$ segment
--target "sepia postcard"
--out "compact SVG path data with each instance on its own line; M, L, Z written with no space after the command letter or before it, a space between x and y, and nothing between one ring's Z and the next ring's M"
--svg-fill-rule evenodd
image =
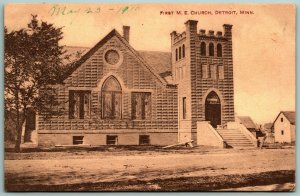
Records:
M48 3L22 4L5 4L4 15L4 111L5 117L4 136L5 142L4 173L4 187L7 192L29 191L80 192L94 191L99 192L151 191L160 192L180 191L185 192L198 191L295 191L296 155L295 151L296 129L295 97L296 89L295 39L296 33L296 7L292 4L269 4L131 3L110 3L76 4Z

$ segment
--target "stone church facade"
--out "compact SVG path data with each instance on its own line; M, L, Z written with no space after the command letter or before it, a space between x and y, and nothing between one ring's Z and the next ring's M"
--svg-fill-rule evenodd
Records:
M215 33L214 31L210 30L206 33L204 29L197 30L197 21L190 20L185 23L186 27L186 31L180 34L175 31L171 32L172 70L174 80L178 87L179 119L179 138L190 137L196 141L197 121L210 121L211 125L216 128L218 125L225 126L227 122L234 122L234 97L232 47L232 25L226 24L223 25L224 33L219 31Z
M180 34L175 31L171 33L171 53L162 52L137 51L129 45L129 26L123 27L123 36L114 29L87 52L65 76L60 84L54 85L58 106L55 110L62 111L61 115L45 118L40 113L37 118L37 125L39 146L58 146L83 144L90 145L163 145L174 144L191 139L196 140L197 122L202 121L209 121L213 127L225 126L227 122L234 121L233 74L231 25L224 25L224 36L221 31L214 34L213 30L206 33L204 29L197 33L197 21L190 20L185 23L186 31Z

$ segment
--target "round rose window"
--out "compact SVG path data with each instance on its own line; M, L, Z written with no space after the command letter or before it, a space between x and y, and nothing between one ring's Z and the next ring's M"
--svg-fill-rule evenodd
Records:
M105 54L105 61L110 64L112 65L116 65L119 61L120 60L120 56L118 52L115 50L108 50Z

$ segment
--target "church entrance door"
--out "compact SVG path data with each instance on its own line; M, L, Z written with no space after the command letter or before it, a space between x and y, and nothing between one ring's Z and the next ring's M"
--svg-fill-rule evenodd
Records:
M217 94L213 91L209 93L205 101L205 119L206 121L210 121L210 124L215 128L219 125L221 124L221 103L219 98Z

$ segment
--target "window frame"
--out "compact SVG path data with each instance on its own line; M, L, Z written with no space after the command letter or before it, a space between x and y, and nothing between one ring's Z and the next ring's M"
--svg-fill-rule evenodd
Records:
M206 44L204 41L200 43L200 56L207 56L206 49Z
M217 46L217 57L223 57L223 48L221 43L218 43Z
M212 57L215 55L214 52L214 43L210 42L209 45L209 56Z
M73 145L80 145L84 144L84 136L79 136L77 135L72 137L73 140L72 141Z
M104 82L101 89L101 108L102 114L101 118L103 119L110 120L121 120L122 118L122 104L123 94L121 85L117 78L116 78L113 76L109 76ZM107 94L111 95L111 107L112 112L111 116L105 116L105 95ZM105 85L110 81L108 80L115 80L119 86L120 90L113 90L115 91L110 90L106 90L104 89ZM115 103L116 99L116 95L117 95L121 96L119 98L120 116L118 117L116 117L116 105Z
M150 135L139 135L139 145L150 145ZM148 137L145 139L146 138L142 139L142 137ZM148 142L141 142L143 141L147 140L146 141Z
M182 57L182 49L180 45L179 50L179 59L178 57L179 61Z
M106 135L106 145L118 145L118 135ZM113 137L115 139L109 139L109 137ZM114 143L109 143L110 141L114 141Z
M92 104L91 103L92 95L92 91L90 90L69 90L69 119L89 119L91 116L91 108ZM79 94L76 96L79 96L79 104L78 108L79 110L79 114L77 118L75 115L75 109L76 103L71 102L71 100L74 101L75 94ZM88 102L89 108L88 114L89 115L85 116L85 95L88 94L89 96L89 104ZM73 100L71 99L73 96Z
M140 92L134 91L132 92L131 93L131 119L134 120L151 120L152 118L152 93L150 92ZM135 96L134 95L136 94L143 97L141 97L141 99L142 103L141 104L141 118L137 118L136 113L137 113L137 109L133 102L135 100L133 100ZM146 95L147 95L150 100L150 106L149 104L150 110L150 116L146 116L146 114L147 114L145 101Z
M187 110L186 105L187 107L186 102L186 97L182 97L182 119L184 119L185 121L187 114Z

